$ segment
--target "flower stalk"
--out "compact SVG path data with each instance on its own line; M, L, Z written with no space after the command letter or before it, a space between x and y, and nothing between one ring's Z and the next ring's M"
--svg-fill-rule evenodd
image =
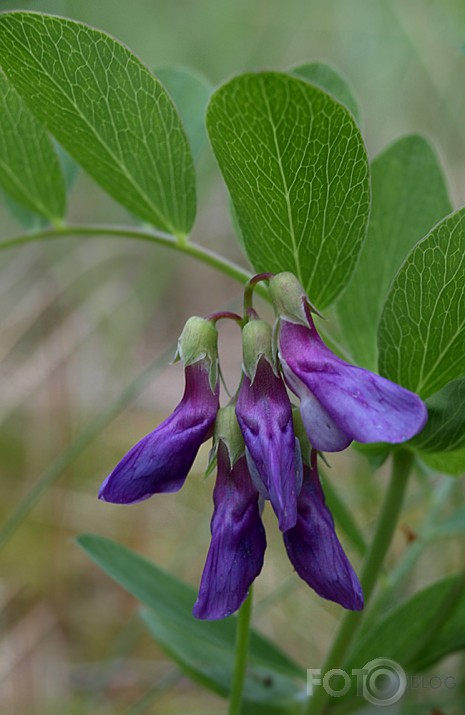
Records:
M382 569L386 555L391 543L402 507L414 458L413 453L403 449L394 451L391 476L378 519L373 540L364 560L361 573L361 584L363 589L366 605L370 599ZM347 611L342 620L325 662L321 670L323 674L333 669L339 669L343 664L355 637L361 625L365 612ZM307 715L321 715L326 712L327 705L331 696L320 686L309 701Z
M247 666L250 635L250 625L252 608L253 592L253 587L251 587L247 598L242 605L238 613L237 620L235 659L229 706L228 715L240 715L242 708L243 694L245 678Z

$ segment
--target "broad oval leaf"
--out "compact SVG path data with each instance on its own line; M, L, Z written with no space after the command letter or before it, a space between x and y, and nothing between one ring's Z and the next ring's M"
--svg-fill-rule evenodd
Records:
M63 218L66 210L66 191L63 173L51 140L42 124L36 119L5 75L0 70L0 185L9 197L27 212L16 210L13 203L12 213L18 214L21 221L27 217L28 226L34 221L29 212L48 221L55 221Z
M412 135L399 139L382 152L372 163L372 207L367 235L356 270L349 285L337 307L342 328L348 344L356 361L367 369L376 370L377 362L377 350L376 333L383 305L391 283L402 262L413 247L435 224L452 210L444 177L436 155L428 142L420 136Z
M360 133L350 112L320 89L291 75L274 72L242 74L221 86L213 95L207 111L207 128L213 148L233 201L248 257L256 271L292 271L301 281L314 304L321 308L329 304L345 287L355 266L364 239L369 210L369 181L367 156Z
M465 208L445 218L422 240L415 246L402 265L390 289L383 311L378 332L379 362L381 374L426 398L439 390L450 381L465 374Z
M130 50L106 34L80 23L58 17L28 12L14 12L0 15L0 63L8 77L36 115L48 128L74 159L116 200L140 218L163 230L183 236L191 229L195 214L195 177L192 158L182 124L171 99L161 84Z
M142 611L144 620L158 642L191 677L219 694L227 695L231 683L234 664L236 618L232 617L218 621L199 621L192 616L192 607L196 598L195 590L142 557L113 541L93 535L83 535L78 538L78 543L97 564L129 592L150 609ZM292 705L302 701L304 694L302 683L305 679L305 672L274 644L255 631L251 632L249 665L245 686L245 694L252 712L263 712L257 708L262 704L264 713L269 712L274 714L291 712Z
M312 62L299 65L291 70L293 74L304 78L320 87L325 91L330 93L335 99L350 110L359 125L360 123L360 112L358 103L349 84L345 78L329 64L320 62Z

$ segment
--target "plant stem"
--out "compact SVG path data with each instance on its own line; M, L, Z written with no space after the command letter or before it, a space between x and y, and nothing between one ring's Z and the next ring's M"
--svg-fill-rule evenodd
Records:
M235 661L231 689L229 708L228 715L240 715L242 709L243 691L248 655L248 651L250 632L250 624L253 594L253 587L251 587L247 598L240 608L237 618L237 623L235 653Z
M249 280L253 274L218 254L208 249L190 241L180 241L175 237L166 233L142 228L113 225L88 225L70 226L64 225L26 234L0 242L0 250L4 250L34 242L70 236L101 237L121 237L141 240L154 243L188 255L220 271L235 280L243 284Z
M394 453L391 476L377 524L373 540L368 550L362 567L360 579L364 594L365 602L365 608L371 596L382 568L384 560L392 540L402 506L408 482L408 478L413 461L413 454L409 451L400 449ZM331 670L340 668L343 664L355 636L362 622L364 612L347 611L344 616L325 662L321 670L322 676ZM325 692L324 688L320 686L309 701L307 715L322 715L326 710L330 696Z

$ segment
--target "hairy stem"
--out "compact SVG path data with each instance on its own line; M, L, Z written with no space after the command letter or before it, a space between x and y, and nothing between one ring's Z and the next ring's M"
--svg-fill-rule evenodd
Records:
M404 499L409 475L413 461L413 455L410 451L400 449L394 453L391 477L377 523L374 536L363 563L360 579L364 594L365 602L365 608L372 594L394 534ZM333 669L339 669L343 664L355 636L363 620L364 612L347 611L342 620L340 626L321 671L322 676ZM308 715L321 715L327 711L327 707L331 696L320 686L309 700Z
M242 708L243 692L247 663L250 632L250 623L252 607L253 592L253 588L251 587L247 598L241 607L238 614L236 636L235 660L228 715L240 715Z

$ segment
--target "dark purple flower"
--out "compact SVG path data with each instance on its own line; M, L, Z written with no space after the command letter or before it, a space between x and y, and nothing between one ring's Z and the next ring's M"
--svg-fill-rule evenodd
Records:
M261 356L258 361L253 381L244 373L237 400L236 412L247 450L247 457L252 478L256 487L265 498L269 499L278 518L280 530L285 531L295 525L297 517L297 494L301 484L302 468L299 449L294 435L291 404L284 384L280 376L276 375L266 357Z
M284 533L283 537L288 555L299 576L322 597L333 601L350 610L362 610L364 601L362 590L357 577L348 560L336 535L332 516L325 503L324 495L317 470L316 452L312 451L312 466L304 465L302 489L298 498L298 518L295 527Z
M172 414L153 431L147 435L128 452L102 484L99 493L99 498L108 502L128 504L144 500L156 493L169 493L178 491L182 486L193 463L200 446L208 437L213 425L218 408L219 396L218 384L212 392L210 381L210 370L205 361L200 361L185 368L185 389L183 398Z
M211 524L212 539L203 573L198 597L193 609L194 617L212 620L227 617L237 610L246 598L251 585L262 569L266 544L265 532L260 517L258 502L258 494L251 481L245 456L241 456L231 468L227 446L220 442L218 448L218 471L214 494L214 512Z
M344 449L354 440L365 443L376 442L400 443L410 439L423 428L427 420L427 408L417 395L398 385L365 369L353 366L336 356L323 342L317 332L313 322L307 297L297 280L290 274L280 274L269 282L275 297L279 316L278 339L279 355L285 380L290 388L301 400L300 408L303 422L312 446L317 450L330 452ZM282 296L279 291L284 288L287 292Z

